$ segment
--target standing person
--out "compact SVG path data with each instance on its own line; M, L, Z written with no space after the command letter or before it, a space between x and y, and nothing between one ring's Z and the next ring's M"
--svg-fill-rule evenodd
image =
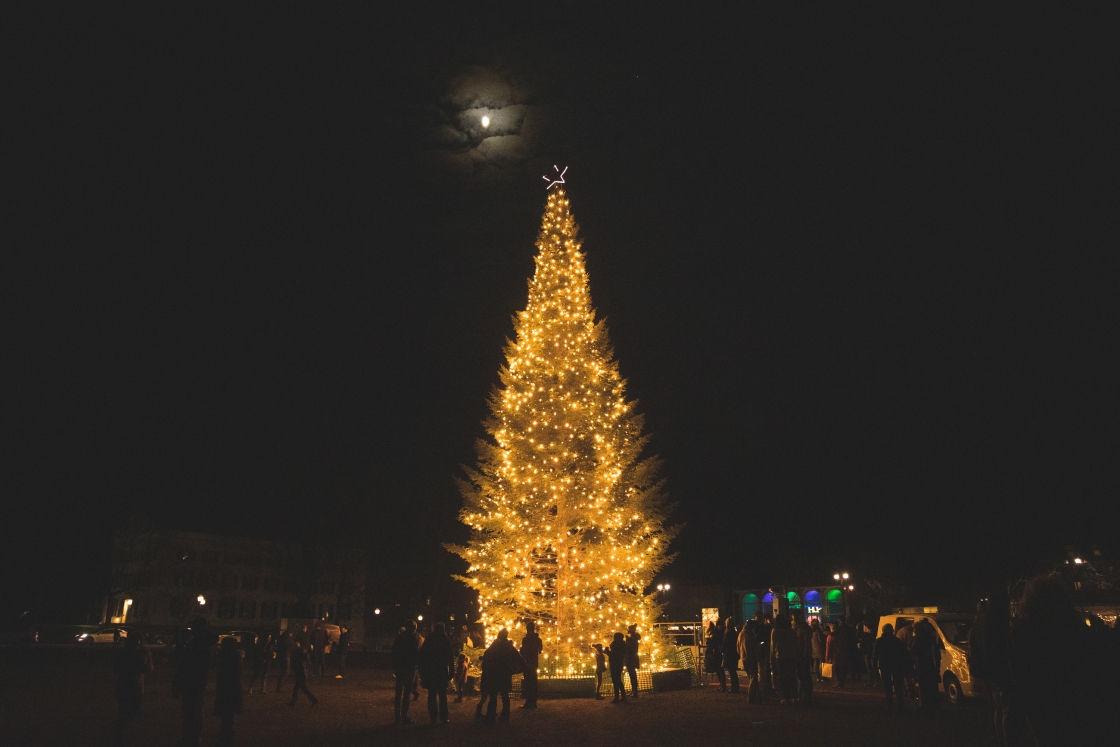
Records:
M740 632L738 640L738 647L743 669L747 675L748 703L761 703L761 685L758 673L758 661L759 649L757 637L757 624L755 620L747 620Z
M626 698L625 688L623 682L623 669L625 664L626 650L625 640L621 632L616 632L610 645L607 649L610 673L614 690L614 698L612 702L625 704Z
M419 691L420 681L419 670L418 668L414 670L413 679L411 687L411 691L412 701L417 701L420 696ZM418 628L416 634L417 636L418 646L422 646L425 639L425 634L424 629Z
M311 674L314 676L322 676L325 672L325 650L329 640L329 636L325 628L318 626L310 633L310 642Z
M879 685L877 671L873 664L873 650L876 639L872 630L868 624L864 623L859 626L858 641L859 650L865 670L867 671L869 684L873 687Z
M303 625L295 637L293 643L299 643L305 652L309 652L311 643L307 625Z
M812 637L813 673L818 683L823 682L823 678L821 675L821 663L825 661L826 647L826 636L820 624L819 619L814 618L811 625Z
M726 676L722 667L722 658L723 636L722 631L715 623L709 622L705 644L704 664L706 674L716 674L720 683L719 692L726 692Z
M727 672L730 685L729 694L737 694L741 691L738 675L739 662L738 633L735 629L733 618L729 617L725 623L725 630L722 651L722 666Z
M770 648L772 628L772 620L769 614L756 613L756 620L760 623L757 632L759 643L759 668L760 684L764 693L771 695L775 694L773 683Z
M115 662L116 685L115 690L118 709L115 727L115 741L119 745L124 744L124 730L140 713L142 697L145 691L146 675L154 670L150 649L141 642L139 632L126 637L123 650L117 654Z
M968 661L970 673L973 679L982 683L989 696L992 713L993 730L996 744L1002 747L1024 741L1018 737L1024 730L1024 717L1018 704L1009 664L1009 639L1011 623L1009 601L1005 595L997 595L988 602L981 602L977 607L977 618L970 631L968 646Z
M494 723L498 696L500 695L503 707L499 720L508 721L510 717L510 694L512 690L512 679L513 675L524 671L524 663L520 655L509 640L509 631L504 628L499 631L497 638L485 652L484 657L489 667L489 698L485 718L488 723Z
M940 711L940 695L938 686L940 681L940 642L932 623L926 619L921 619L915 626L912 653L914 672L918 685L921 710L926 713L936 713Z
M339 640L335 646L337 658L337 665L338 669L335 678L339 679L343 678L346 666L346 661L348 656L351 638L351 634L349 629L345 627L341 627Z
M912 623L908 623L900 626L896 629L896 637L902 641L907 651L908 658L912 656L912 652L914 635L914 627ZM913 674L913 670L911 666L907 671L905 679L906 689L907 695L911 697L917 697L917 689Z
M242 712L243 703L241 690L242 674L242 662L244 654L233 637L223 639L220 649L215 701L215 712L221 719L221 727L216 745L230 745L233 741L233 725L234 715Z
M293 637L290 631L282 631L278 637L275 648L275 657L278 668L278 674L276 683L274 688L274 692L280 692L285 678L290 672L291 666L291 653L293 649ZM262 692L266 689L262 684Z
M790 620L787 615L781 614L776 616L771 634L771 654L777 674L780 703L785 704L793 702L796 696L796 668L797 644Z
M441 718L444 724L448 722L447 686L453 671L455 654L450 640L447 636L443 622L435 622L432 633L425 640L418 652L418 670L423 686L428 692L428 710L431 722L434 726Z
M408 716L410 696L416 674L420 641L416 631L416 623L409 619L393 643L391 658L395 679L394 722L399 725L413 723Z
M183 744L187 747L196 747L200 744L203 727L204 695L209 675L211 651L217 638L208 630L206 620L200 617L192 621L189 637L180 652L177 662L177 669L173 682L172 697L182 699L183 729Z
M466 655L460 654L456 657L455 673L454 680L457 695L455 699L455 703L462 702L464 693L466 689L469 669L469 659Z
M876 641L873 649L872 664L879 672L885 693L888 712L894 710L894 703L891 696L897 701L897 711L902 714L905 709L905 677L909 668L909 655L902 641L896 637L893 626L887 622L882 629L882 635Z
M254 685L259 678L261 684L260 688L262 693L266 693L266 679L274 654L274 642L271 634L267 634L263 638L259 637L255 644L251 646L247 662L252 666L251 679L248 690L248 694L253 694Z
M826 642L826 660L833 665L833 676L835 680L835 686L840 689L844 689L851 665L851 647L849 641L850 630L845 623L845 618L841 616L837 624L832 626L832 632Z
M534 710L537 706L539 687L538 676L539 656L543 649L543 644L539 635L535 631L535 621L526 621L526 634L521 642L520 653L525 669L522 684L522 696L524 700L522 708Z
M307 670L310 656L298 639L291 653L291 661L292 671L295 680L291 699L288 705L295 707L298 695L301 691L307 695L313 707L317 704L318 700L310 691L307 686Z
M639 650L641 637L637 629L637 625L630 625L627 630L625 667L629 677L632 689L632 697L637 699L639 690L638 683L638 670L640 667L640 657Z
M606 657L602 643L596 643L592 645L595 651L596 671L596 689L595 700L602 700L601 688L604 674L607 670L606 663Z
M797 651L795 661L795 668L798 685L797 692L798 700L803 704L808 704L812 701L813 687L812 660L813 636L811 629L805 622L803 610L797 608L792 614L792 624Z

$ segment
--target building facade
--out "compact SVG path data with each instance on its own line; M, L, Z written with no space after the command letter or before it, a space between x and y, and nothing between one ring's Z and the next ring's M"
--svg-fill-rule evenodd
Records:
M810 587L773 587L761 589L742 590L735 592L736 608L740 622L751 619L758 613L774 616L779 613L787 613L793 610L803 610L806 621L818 620L822 623L836 622L840 617L846 615L847 592L840 586L814 586Z
M206 617L214 627L268 631L321 620L350 628L355 644L364 641L366 582L365 564L342 553L317 550L295 543L189 532L123 532L114 537L112 587L103 606L102 623L128 624L155 629L176 629L197 616Z

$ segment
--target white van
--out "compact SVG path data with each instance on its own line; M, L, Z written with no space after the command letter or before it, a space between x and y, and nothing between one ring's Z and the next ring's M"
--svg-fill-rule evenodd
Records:
M924 619L932 622L944 648L941 659L941 667L942 685L951 703L960 705L964 698L973 696L976 691L975 684L971 678L966 656L968 637L972 622L972 616L961 614L939 613L935 607L905 609L897 613L880 616L877 637L881 637L884 624L891 624L896 632L902 627L913 624Z

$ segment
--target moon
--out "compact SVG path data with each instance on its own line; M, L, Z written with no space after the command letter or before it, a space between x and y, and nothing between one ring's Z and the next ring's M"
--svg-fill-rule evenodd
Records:
M481 120L482 127L487 129L490 123L490 118L487 116L483 116Z

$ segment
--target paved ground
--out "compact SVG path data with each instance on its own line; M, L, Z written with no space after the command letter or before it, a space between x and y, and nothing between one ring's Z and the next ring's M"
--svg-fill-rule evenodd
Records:
M978 705L947 709L939 718L925 718L914 711L902 716L884 714L879 693L856 687L842 693L821 687L816 706L748 705L743 696L725 696L708 687L646 696L622 706L591 700L542 701L537 712L514 708L512 722L486 725L473 719L474 701L452 704L450 725L430 727L423 698L412 706L417 725L400 728L392 726L392 678L386 671L354 669L344 680L313 678L309 686L321 700L315 709L304 699L294 709L287 706L290 693L246 696L244 713L236 721L236 744L273 747L292 745L435 745L439 746L506 745L521 747L563 744L612 747L628 744L677 745L728 744L791 745L961 745L986 745L984 709ZM114 712L110 651L44 646L34 650L0 649L0 745L109 745ZM176 745L181 723L177 702L170 697L170 670L163 662L151 679L140 719L131 735L128 745ZM211 745L217 733L218 720L209 709L204 744Z

